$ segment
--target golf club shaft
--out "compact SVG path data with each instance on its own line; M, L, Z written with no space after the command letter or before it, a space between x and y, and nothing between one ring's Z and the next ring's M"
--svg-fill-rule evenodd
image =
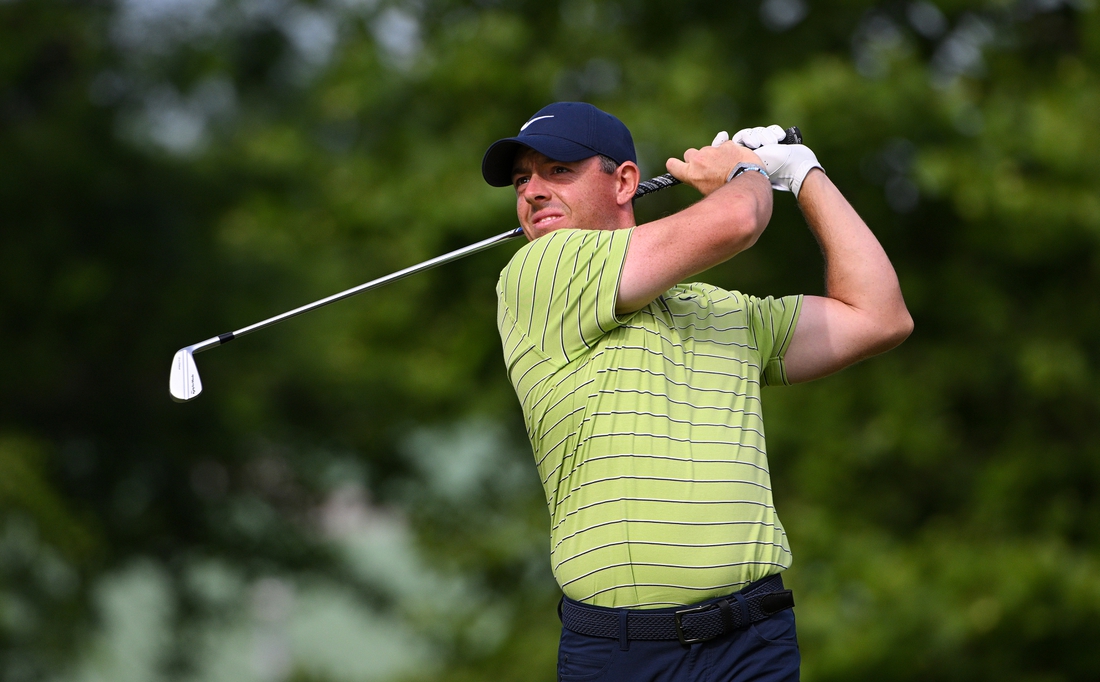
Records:
M414 274L472 255L503 242L523 236L523 229L518 227L498 235L398 271L242 328L235 331L219 335L188 347L191 352L195 353L227 343L236 338L273 325L338 301L393 282ZM681 183L669 174L665 174L640 183L634 198L637 198ZM786 129L787 137L780 143L789 144L797 144L802 142L801 134L797 126Z
M506 241L523 236L523 229L518 227L511 230L368 282L234 331L208 339L189 347L193 354L228 342L239 337L360 293L388 284L406 277L474 254ZM636 198L678 183L671 175L657 177L640 184L635 196Z
M231 332L211 338L190 347L191 351L195 353L226 343L236 338L256 331L360 293L397 281L406 277L474 254L506 241L522 236L522 228L517 227L509 231L398 271L343 291Z

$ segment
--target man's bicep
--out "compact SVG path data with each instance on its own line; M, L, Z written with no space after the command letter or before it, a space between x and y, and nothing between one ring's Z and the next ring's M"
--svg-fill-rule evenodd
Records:
M871 317L844 303L831 298L806 295L804 299L802 309L790 344L783 359L789 383L805 382L834 373L861 360L887 350L879 347L878 341L881 337Z

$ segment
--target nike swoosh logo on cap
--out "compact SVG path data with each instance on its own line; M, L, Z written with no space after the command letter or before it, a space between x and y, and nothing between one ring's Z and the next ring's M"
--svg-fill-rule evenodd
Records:
M553 118L555 115L543 115L545 116L540 116L533 118L528 121L521 127L520 132L522 132L528 128L533 122L543 119Z

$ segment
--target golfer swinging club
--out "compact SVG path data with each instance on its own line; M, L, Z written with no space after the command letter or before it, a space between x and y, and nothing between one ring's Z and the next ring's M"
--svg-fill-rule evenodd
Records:
M622 121L586 103L563 102L546 106L523 124L517 136L497 141L486 152L481 170L490 186L514 186L518 218L528 241L503 269L497 286L499 327L507 368L520 402L551 517L551 564L564 594L558 668L559 679L643 682L798 680L800 662L791 593L783 588L781 572L792 564L790 548L772 499L761 407L761 387L813 380L895 347L913 328L892 264L870 230L827 177L810 148L779 143L785 132L777 126L719 134L712 145L666 161L667 171L703 194L702 200L676 214L636 227L632 202L640 177L632 136ZM755 297L709 284L680 282L751 247L771 220L773 187L793 193L825 257L827 296Z

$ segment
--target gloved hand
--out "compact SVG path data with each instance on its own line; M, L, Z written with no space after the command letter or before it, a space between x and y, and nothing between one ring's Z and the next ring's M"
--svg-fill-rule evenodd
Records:
M793 192L797 200L802 183L809 172L815 168L824 170L811 150L804 145L778 144L769 144L753 149L764 164L769 176L773 189Z
M811 150L803 145L778 144L786 137L786 132L781 126L772 125L765 127L746 128L739 131L733 136L733 141L755 151L763 162L768 173L773 189L793 192L797 198L802 183L809 171L815 167L824 170Z
M732 139L736 143L753 150L762 146L779 143L786 138L786 131L780 126L776 125L772 125L767 127L759 127L742 129L736 133Z

